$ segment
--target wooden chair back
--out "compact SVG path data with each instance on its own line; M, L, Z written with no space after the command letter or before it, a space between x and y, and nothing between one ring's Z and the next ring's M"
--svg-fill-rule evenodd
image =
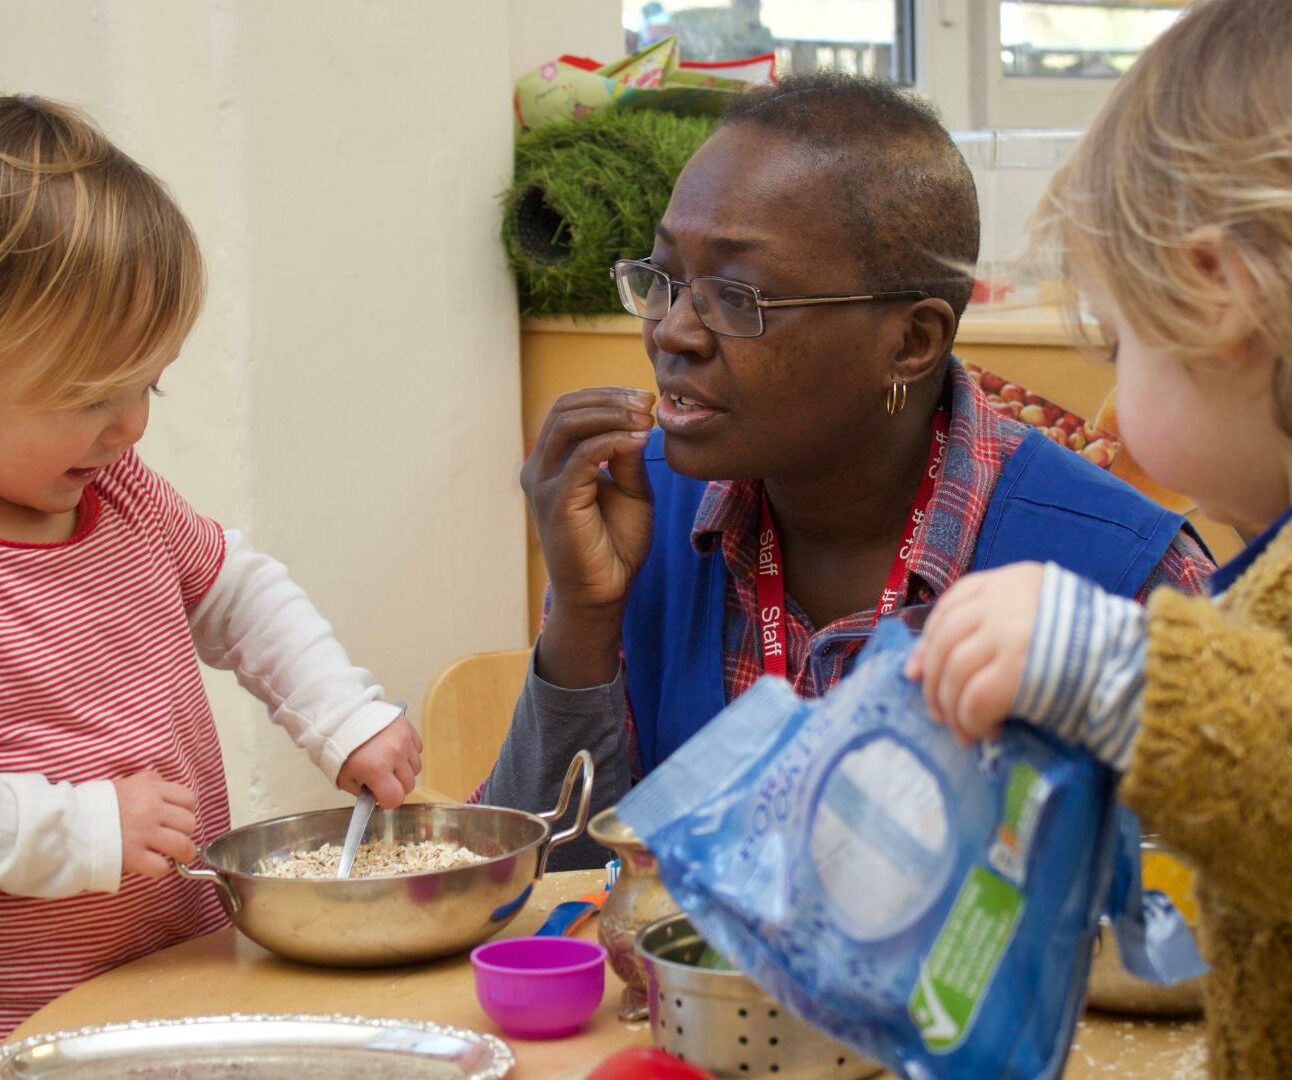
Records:
M508 731L514 707L526 679L530 649L471 654L453 663L429 688L423 701L421 731L424 744L422 786L433 794L458 801L466 800L488 775Z

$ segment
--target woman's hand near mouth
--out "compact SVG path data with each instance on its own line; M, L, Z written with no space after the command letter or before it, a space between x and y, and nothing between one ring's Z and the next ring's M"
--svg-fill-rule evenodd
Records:
M649 553L653 520L650 490L641 455L651 428L653 393L629 388L593 388L564 395L552 406L520 476L542 547L551 587L551 603L544 627L538 661L540 677L555 685L574 689L612 682L619 668L620 623L630 584Z

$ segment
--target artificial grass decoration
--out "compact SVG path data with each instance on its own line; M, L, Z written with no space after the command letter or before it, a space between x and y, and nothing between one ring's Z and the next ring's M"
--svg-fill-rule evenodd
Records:
M582 119L546 125L520 135L516 145L514 182L504 195L503 240L517 278L522 314L609 314L623 311L607 271L616 259L645 257L652 247L654 229L665 210L674 180L688 159L718 124L712 117L685 117L650 109L604 109Z

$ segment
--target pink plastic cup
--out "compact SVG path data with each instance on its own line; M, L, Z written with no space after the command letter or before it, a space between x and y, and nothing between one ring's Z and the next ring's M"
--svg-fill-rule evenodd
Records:
M604 993L606 949L595 943L574 938L546 936L505 939L481 945L471 953L478 1002L487 1014L509 1035L531 1039L551 1039L575 1034L600 1006Z

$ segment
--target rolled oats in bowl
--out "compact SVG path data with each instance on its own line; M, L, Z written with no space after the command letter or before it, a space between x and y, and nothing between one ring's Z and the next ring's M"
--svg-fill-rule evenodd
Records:
M398 843L378 841L363 843L358 848L350 878L367 878L441 871L484 862L488 858L457 844L429 840L420 842ZM326 843L315 849L264 857L257 862L255 872L266 877L336 879L342 852L342 845Z

